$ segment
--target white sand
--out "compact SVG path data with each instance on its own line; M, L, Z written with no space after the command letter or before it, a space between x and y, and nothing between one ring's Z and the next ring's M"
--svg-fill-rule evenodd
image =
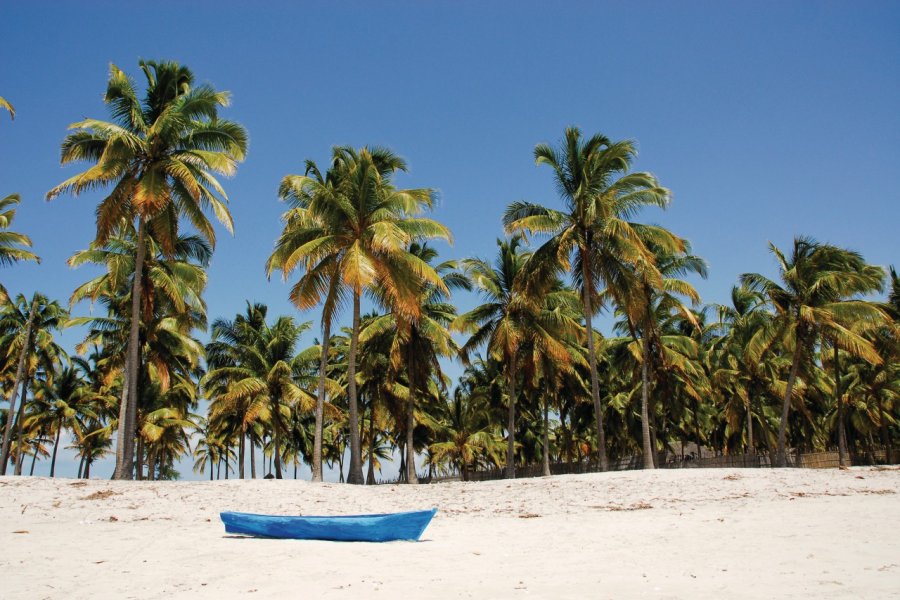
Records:
M632 598L900 598L900 470L857 468L850 470L693 470L617 473L461 484L362 487L294 481L130 482L0 477L0 599L80 598ZM333 514L406 510L435 506L440 510L419 543L374 544L227 537L217 515L222 509L275 514Z

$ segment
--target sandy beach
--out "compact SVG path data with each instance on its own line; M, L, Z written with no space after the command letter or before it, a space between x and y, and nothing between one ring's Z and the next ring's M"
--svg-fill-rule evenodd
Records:
M76 598L366 598L370 597L461 598L900 598L900 540L896 520L900 503L900 469L855 468L850 470L678 470L583 475L510 481L404 486L356 487L298 481L132 482L0 477L0 597L5 599ZM377 544L241 538L224 534L218 511L235 510L276 514L332 514L404 510L433 506L440 510L420 542Z

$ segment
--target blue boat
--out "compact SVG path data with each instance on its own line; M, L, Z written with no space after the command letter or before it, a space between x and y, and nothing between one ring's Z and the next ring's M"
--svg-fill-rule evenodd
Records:
M333 516L287 516L265 515L235 512L221 512L220 516L225 525L226 532L260 537L318 540L380 542L403 540L417 541L438 510L434 508L429 510L380 514Z

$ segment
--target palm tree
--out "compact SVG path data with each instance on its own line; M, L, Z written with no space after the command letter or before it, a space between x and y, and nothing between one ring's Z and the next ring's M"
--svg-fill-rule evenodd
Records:
M80 419L86 418L99 418L91 403L96 398L83 375L85 369L89 367L86 361L78 357L72 359L74 365L65 367L51 376L49 380L40 382L35 394L35 402L40 406L31 416L26 426L35 426L54 436L49 477L54 477L57 454L61 433L65 428L74 431L78 430Z
M488 413L481 404L477 395L465 392L461 386L455 392L452 400L447 407L439 428L439 440L429 446L430 456L428 461L437 466L448 465L462 476L462 481L468 481L470 477L470 469L480 463L497 464L501 462L503 444L488 416Z
M433 206L434 196L431 189L398 189L391 183L395 172L406 170L406 162L386 149L338 147L333 150L332 164L327 177L321 177L313 163L308 162L306 176L290 176L282 182L281 195L295 204L286 217L286 227L269 264L269 270L279 268L286 274L300 267L306 274L292 291L293 300L300 308L311 308L326 296L323 324L329 323L340 297L334 277L352 295L353 313L347 375L351 453L348 483L363 484L357 399L356 366L360 325L360 302L363 292L380 286L392 308L413 318L417 317L419 288L422 283L444 286L434 269L406 250L411 242L433 238L450 239L449 229L434 221L417 216Z
M178 235L173 254L168 257L151 234L145 237L145 257L141 286L143 295L140 313L138 374L141 387L136 400L134 433L129 437L133 444L136 436L138 449L143 450L142 437L136 434L144 427L139 421L151 411L146 409L153 401L153 386L159 384L161 394L167 394L172 383L191 378L191 370L198 365L203 348L190 334L195 328L206 329L206 305L201 296L207 281L206 270L213 251L203 238L191 235ZM135 274L136 232L131 228L124 228L122 232L101 244L94 243L86 250L77 252L68 261L71 266L90 264L103 265L104 272L80 286L71 295L70 306L84 299L107 305L107 315L71 319L69 325L90 325L86 340L78 347L83 349L92 344L102 346L107 356L104 360L105 367L120 372L124 365L130 327L131 281ZM140 451L134 464L142 470L144 454ZM123 397L127 392L127 386L122 385Z
M16 413L16 394L21 386L22 391L17 422L17 428L20 432L23 424L23 414L29 375L34 372L40 362L47 370L52 370L56 360L66 354L54 341L52 331L60 328L67 318L67 312L55 301L50 301L43 295L35 293L29 303L22 294L18 296L15 303L8 304L0 317L0 347L5 348L4 360L8 363L13 356L18 356L16 373L9 400L8 414L0 454L0 475L5 475L12 436L13 417Z
M666 367L666 353L661 341L660 320L675 314L683 318L694 327L700 327L695 316L681 301L679 296L688 298L695 307L701 300L693 286L679 278L691 272L706 277L706 265L702 258L689 254L690 245L681 239L679 244L686 252L672 253L648 243L648 247L655 252L655 270L649 278L643 273L636 273L633 280L637 284L632 288L618 290L620 297L627 300L620 305L620 311L625 315L628 331L636 342L640 335L641 391L641 411L643 462L645 469L655 469L654 454L656 450L651 440L649 405L650 384L649 373L652 363L657 363L659 367ZM655 275L662 276L657 285Z
M16 213L14 206L20 202L20 196L16 194L11 194L0 200L0 266L7 266L21 260L33 260L40 263L40 258L32 252L21 247L29 248L32 244L30 238L22 234L9 230ZM4 286L0 283L0 304L5 303L9 296Z
M97 208L96 242L102 245L126 224L137 229L137 245L131 298L132 303L126 372L128 391L120 410L115 478L133 479L133 446L131 433L134 429L138 392L140 312L146 235L149 231L167 256L174 254L180 216L186 216L198 233L214 245L215 233L203 210L211 209L228 230L232 231L232 221L226 205L227 196L213 174L231 175L246 154L247 138L245 130L236 123L218 118L218 108L228 104L229 95L206 85L193 86L194 77L189 69L174 62L140 61L140 67L148 83L143 102L138 99L133 82L116 65L111 65L105 101L110 106L113 122L86 119L70 126L74 130L62 143L61 163L85 161L95 163L89 169L65 181L47 193L48 200L66 191L77 195L83 191L109 186L113 189Z
M794 241L790 258L770 242L769 248L778 263L782 285L760 274L748 273L741 275L741 282L749 288L763 293L775 309L775 315L769 326L758 331L750 342L750 359L759 361L764 352L777 341L782 341L793 357L784 396L778 435L777 466L786 466L786 432L792 393L802 366L810 361L819 335L824 335L837 347L876 365L883 362L871 342L860 334L885 322L886 314L870 303L858 300L847 301L843 299L867 287L871 275L859 254L834 246L820 243L808 237L797 237Z
M249 407L244 413L243 431L252 423L254 415L265 409L268 413L272 437L276 478L282 478L282 443L286 437L292 409L299 404L300 411L310 411L315 404L312 393L296 384L297 374L311 358L317 358L317 348L311 353L296 352L300 334L310 327L310 321L298 325L291 317L280 317L272 325L266 324L267 306L248 303L246 315L237 315L233 321L217 319L212 326L212 339L207 346L208 372L201 382L204 387L216 391L214 402L230 406L245 404ZM241 460L243 452L241 443Z
M338 275L338 253L327 253L319 257L315 252L316 246L326 241L335 233L328 230L329 224L316 210L319 205L326 203L338 193L335 189L337 172L331 169L324 178L315 163L308 159L304 176L289 175L284 178L279 189L279 197L291 207L282 217L284 228L267 263L267 275L280 268L285 278L295 269L302 268L303 274L290 291L290 300L301 310L312 308L324 297L321 321L322 339L314 428L313 456L311 468L313 482L323 482L322 451L326 381L333 319L347 292Z
M417 483L414 440L416 397L427 388L427 382L433 378L440 380L441 374L440 359L458 356L459 349L448 328L457 316L455 307L450 302L446 289L471 289L471 284L466 276L458 271L457 261L446 261L434 266L435 271L440 275L443 286L426 284L421 287L419 296L420 300L416 318L394 311L373 319L360 334L361 343L378 334L393 332L390 353L392 373L401 373L405 367L407 390L405 418L406 442L406 482L412 484ZM426 244L412 243L408 251L428 265L437 257L437 252ZM378 297L385 295L379 289Z
M14 119L15 113L14 107L4 98L0 95L0 108L7 110L10 114L11 119Z
M587 332L593 332L592 318L601 307L597 293L598 283L603 283L616 303L621 307L629 301L621 295L637 272L658 286L660 277L654 266L654 255L645 243L650 239L659 247L674 251L683 251L676 238L662 229L628 221L644 206L667 207L670 197L669 191L660 186L653 174L641 172L629 173L630 165L637 152L632 141L614 142L599 133L583 142L579 128L569 127L562 145L558 150L542 143L535 147L534 153L537 164L545 164L551 167L566 210L560 211L527 202L514 202L506 210L503 220L508 232L522 231L549 235L550 239L535 252L533 280L540 281L559 269L572 270L573 279L581 291ZM605 470L608 465L597 369L597 354L593 335L588 335L588 352L592 396L598 433L598 450L601 469Z
M468 259L463 262L467 274L486 302L454 320L453 328L473 334L460 350L463 361L468 364L475 349L485 344L491 357L503 363L508 391L507 454L506 477L515 478L515 445L517 386L519 377L520 347L532 347L536 351L550 354L562 361L569 360L567 345L559 339L558 326L567 322L558 315L546 310L547 305L559 291L558 280L554 277L544 280L544 286L526 285L527 265L533 254L521 249L523 238L515 236L508 241L498 240L499 254L493 266L480 259Z

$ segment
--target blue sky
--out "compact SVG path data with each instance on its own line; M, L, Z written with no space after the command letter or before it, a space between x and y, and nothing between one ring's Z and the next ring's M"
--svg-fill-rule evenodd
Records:
M534 166L532 151L537 142L557 143L567 125L639 142L637 169L653 171L675 196L669 211L648 211L640 218L666 226L689 240L710 265L709 280L696 282L705 302L725 302L740 272L775 273L766 242L786 247L798 233L861 251L871 263L900 264L896 234L900 178L900 4L889 2L539 2L323 3L240 3L199 1L140 3L102 2L5 4L1 24L0 93L17 107L15 122L0 113L0 194L19 192L24 198L13 229L30 235L43 264L6 267L0 275L10 292L31 294L35 289L63 301L93 273L88 269L69 270L64 261L92 240L98 193L44 202L45 192L77 170L58 165L58 149L69 124L85 117L107 118L102 99L110 61L138 78L137 59L175 59L189 66L200 80L233 93L233 104L223 113L249 129L251 151L235 177L225 182L236 224L234 238L222 230L209 276L207 299L211 317L235 315L248 299L268 303L272 314L292 313L285 283L265 280L263 264L280 229L277 185L283 175L301 172L305 158L326 162L331 145L386 145L407 159L411 170L398 184L439 189L440 204L434 215L454 231L454 246L438 245L443 257L494 256L503 208L517 198L557 205L549 169ZM461 295L458 306L469 309L477 298ZM65 332L67 346L81 339L78 331Z

